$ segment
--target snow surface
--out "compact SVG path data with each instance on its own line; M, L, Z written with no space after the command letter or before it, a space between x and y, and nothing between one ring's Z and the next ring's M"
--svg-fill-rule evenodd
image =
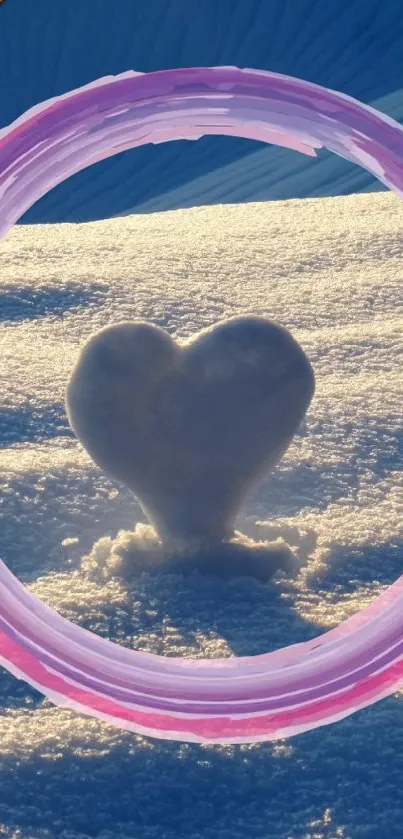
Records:
M341 91L374 106L398 120L403 121L403 25L402 0L201 0L84 0L5 0L0 9L0 127L11 122L31 106L107 75L121 73L131 69L147 72L178 67L229 65L265 69L294 76ZM294 152L268 147L255 141L229 137L206 137L196 142L181 141L129 151L84 170L57 187L27 212L25 222L85 221L130 213L203 205L354 193L381 188L368 172L322 151L318 163Z
M0 556L35 593L72 620L123 645L167 655L212 656L253 654L316 636L364 606L402 573L403 510L402 359L403 350L402 269L402 203L394 194L382 194L207 207L91 223L15 227L0 245L1 370L0 375ZM241 314L264 314L290 329L316 370L316 392L303 425L279 466L248 502L239 519L239 528L251 537L274 539L280 535L307 559L307 567L294 581L281 576L266 585L245 577L227 581L162 573L124 575L120 564L137 524L137 536L148 538L141 510L131 495L97 470L69 430L63 402L66 384L83 342L94 330L118 320L142 317L162 326L177 338L185 338L220 319ZM381 839L400 835L403 811L400 793L403 739L401 693L338 723L283 742L255 746L209 747L148 740L55 707L3 670L0 676L0 837L32 839L117 839L217 839L309 839Z

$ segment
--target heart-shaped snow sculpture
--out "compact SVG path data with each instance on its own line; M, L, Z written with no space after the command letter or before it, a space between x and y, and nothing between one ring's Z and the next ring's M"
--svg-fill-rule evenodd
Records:
M91 336L83 348L67 387L67 412L71 427L96 464L108 474L129 487L137 497L163 542L176 549L198 548L230 539L237 515L248 493L281 459L306 412L314 392L314 374L306 355L287 330L262 317L246 316L222 321L179 346L163 329L144 322L123 322L105 328Z

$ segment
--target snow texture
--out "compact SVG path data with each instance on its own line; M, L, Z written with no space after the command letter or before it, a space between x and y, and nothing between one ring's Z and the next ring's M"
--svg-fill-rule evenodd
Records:
M403 510L402 433L402 204L394 194L367 195L191 209L80 225L17 226L0 245L1 374L0 379L0 556L37 595L75 622L126 646L167 655L214 657L253 654L311 638L362 608L402 573ZM237 528L251 539L281 540L307 562L294 581L280 574L266 585L247 577L226 580L158 571L144 573L155 538L132 494L104 475L92 462L70 431L63 403L66 385L84 342L93 332L120 320L147 319L182 341L221 319L247 314L263 315L288 328L304 350L315 372L316 391L304 421L280 464L251 497L237 519ZM152 741L51 706L35 691L1 671L0 763L1 775L0 834L10 839L76 839L209 837L382 839L400 834L403 811L400 796L402 736L400 693L339 723L283 742L256 746L210 747ZM126 574L127 556L138 558L138 568Z
M403 20L401 0L245 0L119 0L118 8L108 0L70 0L61 4L50 0L6 0L0 10L0 127L5 126L35 104L108 75L116 75L131 69L146 72L181 67L231 65L264 69L296 76L353 96L403 121ZM193 206L341 194L384 189L369 173L323 150L317 163L288 150L265 146L256 141L230 137L205 137L196 142L181 141L129 151L84 170L50 192L26 213L25 222L85 221L130 213L150 212Z

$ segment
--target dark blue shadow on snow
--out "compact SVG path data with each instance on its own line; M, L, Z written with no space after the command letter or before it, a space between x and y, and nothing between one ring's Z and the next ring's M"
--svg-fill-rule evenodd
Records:
M0 289L0 322L19 322L52 316L61 316L68 311L75 311L81 307L102 305L106 294L106 285L99 284L86 289L79 285L71 284L67 285L42 288L36 288L31 285L14 286L2 283Z
M74 435L69 426L65 411L64 405L60 404L43 407L39 405L14 408L2 407L0 413L0 449L4 449L19 443L36 443L61 437L68 437L74 439Z

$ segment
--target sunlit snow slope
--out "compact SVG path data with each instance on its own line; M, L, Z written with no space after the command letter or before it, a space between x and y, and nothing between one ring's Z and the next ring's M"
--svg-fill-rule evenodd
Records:
M342 91L373 105L403 121L403 17L401 0L210 0L90 0L35 0L6 0L0 7L0 125L6 125L31 106L105 75L116 74L132 68L146 72L175 67L225 65L261 68L295 76ZM298 197L345 194L380 188L369 174L323 152L318 163L293 152L238 138L206 137L196 142L183 141L141 148L112 158L78 174L46 196L24 216L27 222L84 221L137 212L145 212L216 203L234 203Z

